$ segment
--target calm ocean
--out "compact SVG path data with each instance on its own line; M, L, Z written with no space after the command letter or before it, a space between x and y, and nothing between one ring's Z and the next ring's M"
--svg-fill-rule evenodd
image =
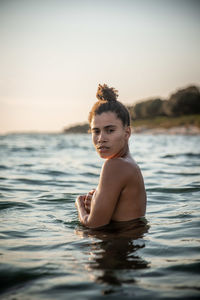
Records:
M147 215L148 228L133 231L126 229L122 232L106 231L95 232L85 229L79 224L74 203L77 196L96 187L102 162L93 148L90 135L34 134L12 134L0 136L0 286L0 298L13 300L66 299L200 299L200 136L138 135L132 136L130 142L131 153L142 169L148 197Z

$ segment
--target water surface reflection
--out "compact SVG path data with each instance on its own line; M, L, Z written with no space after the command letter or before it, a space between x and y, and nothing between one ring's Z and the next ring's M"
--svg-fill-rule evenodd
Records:
M98 230L92 230L81 227L76 228L76 234L82 237L91 238L91 243L87 252L87 256L90 255L85 267L91 274L92 279L96 282L111 285L120 286L123 284L134 284L135 282L134 275L137 269L149 268L149 262L145 261L140 255L140 249L144 248L145 246L144 234L148 233L149 226L145 218L132 221L124 222L113 222L107 226Z

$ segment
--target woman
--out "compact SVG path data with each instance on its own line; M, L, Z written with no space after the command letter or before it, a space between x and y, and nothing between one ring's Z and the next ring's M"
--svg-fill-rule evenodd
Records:
M130 117L127 108L117 100L118 95L116 90L105 85L98 86L97 95L98 100L94 105L89 115L89 121L93 143L100 156L105 160L101 172L98 187L85 195L78 196L75 203L81 224L89 228L97 228L108 224L112 221L128 221L140 218L145 215L146 207L146 195L143 178L140 170L138 166L131 156L129 150L128 142L131 134L130 121Z

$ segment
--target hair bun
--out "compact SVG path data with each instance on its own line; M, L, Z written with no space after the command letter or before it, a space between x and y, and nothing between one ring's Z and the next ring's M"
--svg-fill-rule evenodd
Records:
M118 91L112 87L111 88L106 85L106 84L101 85L99 84L97 91L96 96L99 101L117 101L118 93Z

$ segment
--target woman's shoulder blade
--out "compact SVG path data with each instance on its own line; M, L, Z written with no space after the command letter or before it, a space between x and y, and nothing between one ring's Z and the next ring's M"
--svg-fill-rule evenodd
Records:
M137 173L139 168L137 164L134 161L130 160L132 161L122 158L114 158L105 161L103 167L103 172L110 173L115 176L133 176L135 172L136 173Z

